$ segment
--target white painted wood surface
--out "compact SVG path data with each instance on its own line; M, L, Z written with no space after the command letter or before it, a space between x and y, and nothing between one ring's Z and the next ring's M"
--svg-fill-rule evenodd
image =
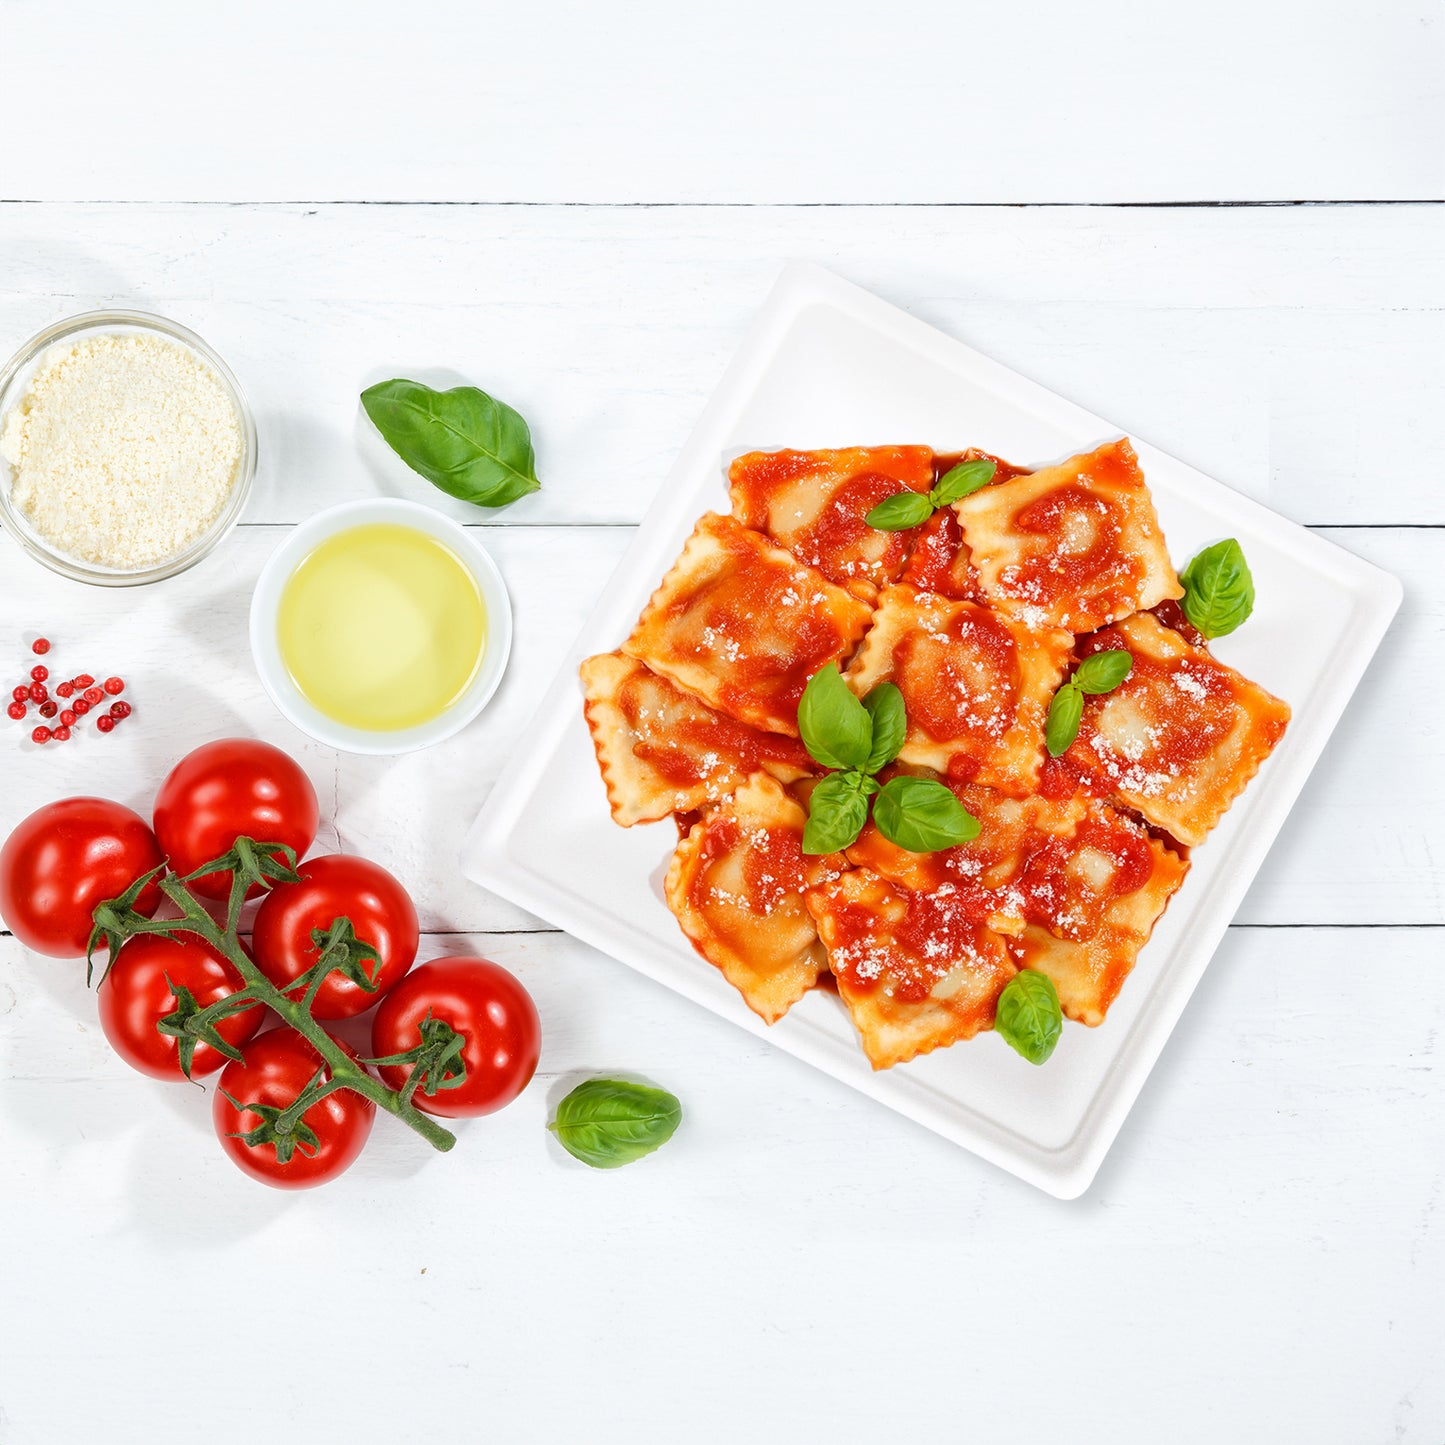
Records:
M522 1100L439 1159L386 1119L351 1175L308 1197L253 1188L215 1151L202 1093L150 1084L110 1057L77 970L0 945L0 1445L372 1440L431 1435L512 1442L932 1439L1095 1442L1428 1442L1445 1440L1445 1101L1440 1082L1445 774L1439 725L1444 628L1445 207L1202 208L898 206L894 202L1441 196L1441 21L1424 4L1216 6L1207 17L1127 7L928 7L818 12L537 6L507 14L422 5L382 28L372 6L66 8L0 0L0 74L11 113L49 119L12 135L0 168L0 204L0 353L56 317L112 301L152 307L199 329L238 370L259 415L264 461L245 527L185 578L116 597L53 579L0 537L0 678L36 627L57 639L56 658L125 672L138 711L121 732L39 751L0 730L0 832L53 796L96 789L143 807L169 762L201 739L246 731L295 751L322 793L323 845L376 856L416 890L430 955L474 948L517 970L547 1027L541 1075ZM783 260L818 260L1397 573L1407 588L1400 619L1090 1194L1066 1206L1039 1195L463 882L453 861L465 828ZM339 757L289 730L261 695L244 648L249 588L284 526L335 500L377 492L416 496L466 515L396 464L357 422L356 390L391 372L477 380L533 419L545 490L478 529L509 579L518 644L504 688L480 721L442 749L395 762ZM644 1071L683 1097L687 1125L652 1161L606 1176L573 1165L544 1134L550 1104L584 1071ZM326 205L333 199L867 203L859 206ZM241 1378L206 1428L170 1405L182 1382ZM142 104L148 78L200 65L208 85ZM278 1340L294 1352L269 1380L256 1353ZM176 120L204 100L208 126Z
M784 260L813 259L1304 524L1445 522L1445 498L1427 458L1445 454L1445 411L1440 406L1440 316L1445 307L1445 210L1438 206L1255 208L731 208L58 205L0 210L0 327L17 339L85 306L124 302L169 312L217 346L241 378L265 433L253 520L292 521L360 491L436 496L359 425L358 390L391 374L421 374L439 383L465 375L538 419L538 459L546 487L497 519L502 523L637 522Z
M1197 12L1122 0L1090 4L941 4L934 0L894 0L885 7L854 0L734 0L725 8L645 0L605 5L566 0L512 6L469 0L413 0L401 10L383 0L258 0L233 8L147 0L123 8L95 0L67 3L63 24L42 0L6 0L0 8L0 72L9 115L29 124L6 147L4 196L43 199L480 199L493 201L1000 202L1423 197L1445 190L1437 117L1445 92L1445 33L1432 0L1220 0Z

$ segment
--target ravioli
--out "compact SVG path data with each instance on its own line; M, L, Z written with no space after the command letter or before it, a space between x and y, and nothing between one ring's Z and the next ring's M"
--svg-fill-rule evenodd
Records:
M985 488L955 504L982 595L989 604L1033 627L1052 626L1082 634L1182 594L1136 454L1125 438L1059 464Z
M614 820L624 827L665 818L670 813L695 811L730 794L759 768L786 783L802 777L814 767L800 741L776 733L765 733L717 712L628 656L611 652L586 659L579 668L585 691L584 712L593 741Z
M919 445L808 451L751 452L736 459L728 471L734 516L745 526L759 530L833 582L870 599L883 586L896 579L907 558L914 532L885 532L868 526L864 518L879 502L903 490L927 493L934 481L933 452Z
M1055 984L1065 1016L1092 1027L1101 1023L1165 908L1187 872L1188 863L1137 824L1097 801L1071 840L1055 839L1031 857L1020 880L1029 925L1008 943L1016 964L1045 973Z
M1019 885L1031 856L1052 839L1072 839L1088 805L1082 792L1060 800L1041 797L1013 798L980 785L942 780L979 824L978 837L966 843L931 853L913 852L886 839L871 820L845 855L851 864L869 870L916 893L928 893L950 884L973 915L997 933L1018 934L1026 927L1025 896ZM907 769L914 774L927 774L925 769Z
M757 772L727 801L707 813L679 842L665 880L664 892L669 907L698 952L716 967L741 994L749 1007L769 1024L777 1021L818 979L827 965L814 923L801 895L805 889L830 882L845 865L840 857L809 857L800 851L806 813L771 776Z
M830 975L874 1069L891 1068L994 1027L998 996L1021 967L1053 979L1065 1017L1091 1027L1102 1023L1189 868L1188 849L1202 842L1284 734L1290 708L1213 657L1177 606L1182 593L1134 450L1125 438L1031 474L1000 460L990 484L903 533L869 528L865 517L887 495L927 492L954 460L923 445L745 453L728 470L733 515L703 515L620 649L582 663L586 717L614 819L625 827L674 815L681 835L665 874L664 895L684 934L767 1024L776 1021ZM869 818L846 852L817 858L801 852L808 804L824 773L799 740L796 709L809 679L834 662L858 698L886 681L899 687L908 723L899 753L875 781L924 776L947 787L980 825L976 838L929 854L888 841ZM1059 759L1044 749L1049 707L1070 668L1097 651L1128 650L1133 670L1110 694L1084 696L1077 738Z
M1186 845L1200 845L1283 736L1291 713L1286 704L1147 614L1138 614L1080 641L1080 656L1112 648L1126 648L1134 659L1131 673L1112 693L1086 699L1079 734L1064 758L1089 787L1130 807Z
M1009 798L981 787L954 783L951 788L980 824L979 836L967 844L930 854L917 854L889 843L871 823L847 853L848 861L863 873L874 873L915 897L948 897L950 910L1002 937L1016 965L1045 971L1055 982L1065 1015L1090 1026L1100 1023L1189 865L1137 822L1079 791L1064 798Z
M991 1028L999 994L1016 971L1002 938L979 921L959 894L947 883L926 894L914 892L865 869L855 869L805 893L840 994L858 1031L865 1052L875 1070L888 1068Z
M702 517L680 556L652 598L622 650L719 711L762 730L798 736L796 709L808 679L825 664L847 658L869 624L871 608L732 517L709 513Z
M1044 751L1044 730L1050 701L1061 680L1072 649L1072 636L1056 628L1033 628L974 603L952 600L900 585L884 590L873 626L845 678L861 697L883 680L895 683L904 697L909 731L899 759L968 781L976 781L1011 794L1024 795L1036 788Z

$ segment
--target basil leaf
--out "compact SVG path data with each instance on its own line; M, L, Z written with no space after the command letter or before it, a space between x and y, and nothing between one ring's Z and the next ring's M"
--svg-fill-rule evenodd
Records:
M984 459L963 462L953 467L943 476L928 497L935 508L946 506L979 490L991 481L997 470L996 462Z
M798 726L805 747L813 759L825 767L839 769L859 769L867 763L871 749L872 723L868 712L843 680L836 664L830 663L811 677L803 693L798 710Z
M1030 1063L1041 1065L1051 1056L1062 1032L1062 1014L1056 989L1051 979L1041 972L1026 969L1016 973L1003 990L998 1001L995 1023L996 1030L1011 1047Z
M897 757L906 739L907 723L904 699L898 687L889 681L877 684L863 699L863 704L871 719L872 725L871 749L864 770L870 774L875 773Z
M1053 697L1047 718L1045 733L1046 747L1051 757L1057 757L1067 751L1076 738L1082 718L1083 702L1083 691L1071 681L1060 686Z
M865 517L865 522L868 526L885 531L900 531L919 526L931 516L934 510L934 504L927 495L911 491L904 491L886 498L875 506Z
M666 1090L624 1081L593 1078L577 1086L559 1103L554 1119L548 1126L563 1147L576 1158L594 1168L617 1168L635 1161L656 1150L672 1136L681 1121L681 1103Z
M911 776L897 776L884 785L874 803L873 819L885 839L913 852L926 853L959 845L979 836L979 822L965 809L951 790L939 782Z
M867 820L869 794L877 785L857 772L839 772L825 777L814 787L809 799L809 814L802 839L802 852L807 855L820 855L841 851L856 841Z
M1255 599L1255 590L1252 576L1239 543L1232 537L1204 549L1188 565L1179 579L1186 590L1180 604L1190 623L1207 638L1223 636L1237 629L1251 614Z
M1072 684L1085 694L1100 695L1110 693L1126 679L1132 670L1133 658L1126 649L1111 649L1092 654L1083 661L1076 670L1071 680Z
M361 403L382 436L407 465L448 494L480 506L501 507L539 489L529 428L519 413L475 387L461 386L440 392L415 381L396 379L374 385L361 393Z

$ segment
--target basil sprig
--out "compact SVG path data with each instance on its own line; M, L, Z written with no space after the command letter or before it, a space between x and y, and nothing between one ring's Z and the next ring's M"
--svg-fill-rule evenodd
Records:
M442 392L406 379L392 379L362 391L361 403L382 436L407 465L448 494L483 507L502 507L539 489L530 430L518 412L474 386L459 386Z
M1052 700L1046 722L1045 741L1050 756L1058 757L1070 747L1076 738L1082 718L1084 696L1107 694L1119 686L1132 671L1132 655L1126 649L1112 649L1092 654L1079 665L1071 679L1060 686Z
M568 1152L591 1168L618 1168L650 1154L670 1139L681 1121L681 1106L676 1097L664 1090L633 1082L594 1078L577 1086L561 1101L549 1128Z
M880 683L860 702L843 680L836 664L829 664L811 677L799 705L798 721L803 743L816 762L837 770L821 780L812 791L802 845L804 854L816 855L840 851L855 842L866 823L871 799L874 822L886 839L914 852L930 852L967 842L978 835L979 825L947 787L935 781L903 775L880 786L873 775L897 757L907 733L906 709L901 692L892 682Z
M880 792L879 784L858 770L832 773L820 781L814 789L809 799L809 817L804 829L803 851L808 854L824 854L841 851L856 841L867 821L870 797Z
M1187 565L1179 579L1186 591L1180 605L1190 623L1207 639L1223 636L1237 629L1251 614L1255 598L1254 582L1241 547L1236 539L1229 538L1204 549Z
M803 693L798 710L798 725L803 742L810 755L825 767L842 770L876 771L882 762L870 769L873 731L872 712L856 698L843 680L836 664L830 663L811 678ZM899 690L890 684L895 694Z
M992 479L996 471L996 462L979 459L960 463L949 470L928 493L921 493L908 490L892 495L876 505L865 517L865 523L879 531L900 531L919 526L928 520L935 511L979 490Z
M924 853L938 851L969 841L978 836L980 825L962 806L952 791L936 781L904 775L894 778L879 791L873 810L874 821L885 838L913 852Z
M996 1009L995 1028L1002 1038L1029 1063L1041 1065L1051 1056L1062 1032L1062 1014L1056 987L1048 976L1035 970L1024 969L1014 975L1000 995Z

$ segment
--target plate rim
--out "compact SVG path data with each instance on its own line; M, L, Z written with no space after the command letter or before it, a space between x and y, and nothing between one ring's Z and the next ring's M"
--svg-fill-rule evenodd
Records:
M1210 501L1227 506L1232 515L1267 530L1280 548L1344 574L1353 603L1339 648L1344 664L1333 669L1312 713L1307 737L1277 759L1276 805L1268 819L1237 841L1229 869L1216 873L1208 885L1219 898L1208 907L1204 947L1192 942L1192 959L1178 960L1169 977L1171 987L1150 997L1121 1040L1076 1128L1062 1144L1046 1148L972 1110L969 1128L921 1103L868 1087L869 1077L842 1076L810 1034L777 1035L748 1010L725 1011L686 975L674 977L650 940L640 934L621 938L588 898L540 877L510 854L510 833L535 784L537 767L527 762L549 756L581 708L575 669L615 595L634 586L638 559L647 555L651 577L653 539L696 514L696 489L685 485L700 464L723 454L726 427L793 324L811 306L824 306L895 337L954 373L982 382L1001 382L1083 436L1127 434L1085 409L819 265L794 260L783 267L553 679L468 833L462 852L463 870L474 881L644 975L1059 1199L1077 1199L1093 1181L1261 866L1396 614L1405 594L1398 578L1128 432L1148 471L1151 457L1164 461Z

